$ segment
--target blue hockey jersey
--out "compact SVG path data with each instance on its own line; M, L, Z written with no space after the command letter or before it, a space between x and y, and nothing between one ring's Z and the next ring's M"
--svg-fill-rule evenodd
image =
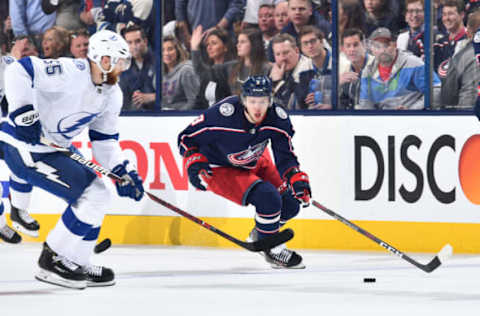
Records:
M250 169L254 168L270 141L279 175L283 176L285 172L292 167L300 166L293 150L292 139L294 132L291 122L285 110L281 107L274 104L269 108L263 122L257 125L250 123L244 115L244 108L238 96L233 96L225 99L210 108L197 118L178 135L178 143L181 155L191 148L198 148L201 153L206 156L211 165L228 166Z

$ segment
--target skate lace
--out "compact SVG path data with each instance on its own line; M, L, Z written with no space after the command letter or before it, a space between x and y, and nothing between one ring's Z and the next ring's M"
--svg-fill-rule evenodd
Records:
M293 251L291 251L285 248L286 249L282 249L282 251L278 253L270 253L271 255L275 260L285 264L289 262L290 258L292 257Z
M102 274L102 268L101 266L97 266L91 265L92 266L87 266L85 269L86 273L93 276L98 276L99 278Z
M5 225L4 227L0 228L0 234L1 234L9 239L10 239L14 236L15 232L14 230L9 227L10 226Z
M30 224L34 222L35 220L30 216L28 212L22 209L18 209L18 214L21 219L28 224Z
M75 271L79 266L75 263L65 257L56 255L58 256L53 257L53 261L62 263L63 265L64 266L71 271Z

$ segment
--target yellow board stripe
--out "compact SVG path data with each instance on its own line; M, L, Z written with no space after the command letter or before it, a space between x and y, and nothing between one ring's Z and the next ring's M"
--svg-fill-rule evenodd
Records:
M226 247L237 247L230 242L183 217L167 216L140 216L106 215L99 239L110 238L114 244L184 245L193 246ZM480 253L480 240L478 236L480 229L480 224L462 223L435 223L413 222L371 221L353 221L358 225L393 246L404 252L437 252L444 244L449 243L453 246L455 253ZM292 228L295 232L295 238L288 244L290 248L300 249L362 250L383 250L377 244L338 221L326 220L296 219L289 222L287 226ZM254 219L244 218L215 218L209 217L204 219L210 224L242 240L246 238L254 223ZM40 235L37 240L23 235L25 241L43 242L47 234L54 226L59 218L58 214L33 214L41 225Z

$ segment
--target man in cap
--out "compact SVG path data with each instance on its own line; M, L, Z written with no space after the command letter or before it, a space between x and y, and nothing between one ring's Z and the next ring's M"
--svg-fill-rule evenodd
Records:
M359 109L424 109L424 95L426 91L425 76L425 66L423 61L418 57L397 49L396 46L396 40L390 31L386 28L381 27L377 29L370 35L368 44L371 52L375 57L374 62L368 65L362 73L360 87L360 93L359 104L354 108ZM440 82L436 74L433 74L432 82L434 87L434 93L439 94Z

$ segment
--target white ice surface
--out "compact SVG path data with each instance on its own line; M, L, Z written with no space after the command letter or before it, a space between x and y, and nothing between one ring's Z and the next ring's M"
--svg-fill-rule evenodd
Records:
M115 246L94 258L94 262L111 267L116 273L117 284L113 287L91 288L82 291L67 289L39 282L34 279L41 244L6 245L0 242L0 316L33 315L98 315L105 316L129 315L133 316L154 315L219 315L226 316L289 315L296 316L325 315L331 316L342 315L436 315L478 315L480 306L480 256L454 256L431 274L427 274L403 260L388 253L301 251L307 268L303 270L272 270L259 255L242 250L232 250L205 248L138 246ZM435 254L408 254L422 263L428 262ZM363 283L364 277L376 278L376 283Z

